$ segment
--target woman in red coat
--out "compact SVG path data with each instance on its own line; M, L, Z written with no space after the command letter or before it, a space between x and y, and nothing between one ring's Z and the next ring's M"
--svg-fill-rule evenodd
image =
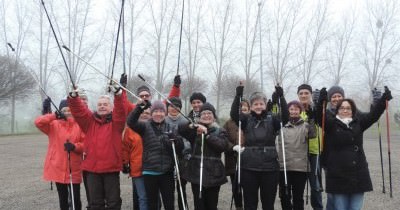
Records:
M47 181L51 181L56 183L59 199L60 209L64 210L69 210L68 198L69 186L70 188L69 166L67 152L70 151L70 162L71 166L75 209L80 210L81 208L80 194L81 172L81 167L84 135L71 115L70 110L67 104L66 100L62 100L58 109L62 112L51 113L50 108L50 100L48 97L43 104L43 115L36 118L35 123L36 127L48 136L49 141L47 153L44 165L44 173L43 178Z

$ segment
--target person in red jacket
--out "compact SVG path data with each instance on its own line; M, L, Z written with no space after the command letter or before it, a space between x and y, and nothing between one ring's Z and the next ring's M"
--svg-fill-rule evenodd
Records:
M142 175L142 167L143 141L142 137L136 132L127 126L126 127L123 134L122 147L122 154L124 167L123 168L123 173L129 173L129 176L132 177L133 196L134 204L136 207L133 209L147 210L147 199L144 182L144 179ZM139 121L143 122L148 121L151 117L150 112L150 108L148 108L139 116Z
M85 134L85 140L84 151L86 155L82 163L82 169L87 171L87 179L90 197L90 209L103 209L107 206L108 209L121 209L120 186L119 173L122 168L122 155L121 144L122 134L125 124L126 118L124 106L124 98L121 97L122 89L117 85L111 85L110 88L114 93L114 107L109 96L100 96L97 102L97 111L92 113L80 98L77 89L70 92L68 99L72 114L82 130Z
M72 116L66 100L62 100L59 106L60 112L52 113L50 107L51 99L47 98L43 103L43 115L36 118L35 124L38 129L48 136L49 142L44 167L43 179L47 181L51 181L56 183L59 199L60 210L68 210L69 208L68 200L70 188L70 174L67 152L70 152L70 164L72 176L75 210L81 210L80 190L81 176L81 167L84 135Z

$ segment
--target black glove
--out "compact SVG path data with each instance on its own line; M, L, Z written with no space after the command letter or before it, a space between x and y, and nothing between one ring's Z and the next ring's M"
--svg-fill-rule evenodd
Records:
M151 107L151 102L147 100L144 100L143 102L138 105L142 110L146 110L147 108Z
M378 103L382 96L382 92L376 88L375 87L372 91L371 89L372 97L372 104L374 105Z
M181 84L181 80L180 75L176 75L174 78L174 86L179 87Z
M382 98L383 98L388 101L389 101L393 98L391 94L391 92L386 85L385 87L384 85L384 92L382 96Z
M283 97L284 93L283 95L283 88L279 86L275 86L275 92L278 98L279 97Z
M66 120L66 117L62 111L58 111L58 109L55 113L57 119L62 119Z
M49 97L47 97L43 102L42 114L44 114L42 115L50 113L52 112L51 107L51 98Z
M131 173L130 172L130 165L128 164L123 164L122 171L122 173L127 174Z
M64 150L68 152L74 151L75 149L75 145L74 144L69 142L68 140L65 144L64 142Z
M323 101L328 101L328 96L326 95L328 95L327 91L325 87L323 87L320 91L319 96L318 103L321 103L321 105Z
M120 80L120 84L124 87L126 88L127 86L128 79L127 78L127 74L123 73L124 74L121 74Z
M267 103L267 110L266 108L267 112L268 112L272 111L273 105L272 101L271 100L270 98Z
M177 135L173 132L169 131L171 132L166 132L166 133L168 137L168 139L172 141L172 140L176 140L177 139Z
M242 97L243 96L244 86L237 86L236 89L236 96Z
M313 91L312 94L312 99L314 104L317 104L318 102L318 101L320 94L320 90L317 89Z
M216 131L216 128L215 127L211 127L207 129L207 134L205 135L206 139L208 139L212 133Z

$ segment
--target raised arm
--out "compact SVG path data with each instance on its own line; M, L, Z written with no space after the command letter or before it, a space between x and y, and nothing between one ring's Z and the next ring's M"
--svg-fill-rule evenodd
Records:
M390 101L393 98L391 94L391 92L385 85L385 91L382 96L371 108L370 112L368 113L364 113L359 115L360 123L361 127L363 130L364 131L367 129L374 123L378 120L383 113L386 107L386 101Z
M41 131L46 134L49 134L50 130L50 124L53 120L57 120L55 114L47 114L40 116L35 119L35 126Z
M143 135L145 130L145 123L141 122L139 122L139 118L141 114L146 109L150 107L151 107L151 103L149 101L145 101L140 104L136 106L136 107L129 115L127 121L127 125L134 131L141 135Z

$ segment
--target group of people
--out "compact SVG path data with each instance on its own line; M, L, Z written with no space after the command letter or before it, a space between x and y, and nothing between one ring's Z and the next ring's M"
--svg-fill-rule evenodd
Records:
M180 98L181 76L176 76L168 97L164 100L153 100L149 86L140 86L136 93L140 100L135 104L129 102L126 93L120 85L126 86L127 76L122 74L119 84L110 85L109 90L114 94L113 99L107 94L98 98L96 111L92 112L87 105L87 98L84 93L74 88L53 114L50 97L44 100L42 114L35 121L36 126L50 138L44 168L44 179L56 183L61 210L68 209L73 204L75 209L82 209L80 197L80 182L84 182L89 209L121 209L120 182L120 171L132 177L132 193L134 208L142 210L175 209L174 191L178 192L178 209L188 209L186 185L190 183L194 201L193 205L196 210L218 210L220 186L226 183L229 175L232 186L232 199L236 209L256 210L261 199L262 209L273 209L278 192L283 210L304 210L304 192L308 181L311 189L311 204L314 210L323 209L322 192L327 192L326 210L361 209L365 192L372 191L372 186L363 146L363 132L379 119L385 108L386 102L392 99L391 92L387 87L383 93L375 91L373 103L370 112L364 113L358 110L353 100L345 97L344 91L339 85L315 91L307 84L300 85L297 90L298 100L286 102L282 87L276 86L270 101L263 92L253 92L247 100L243 98L244 87L241 83L236 89L236 94L230 110L230 118L222 127L218 121L217 112L202 93L194 92L189 99L192 109L187 116L182 113L182 102ZM321 181L322 168L324 169L326 182L324 188ZM225 158L222 162L222 152Z

